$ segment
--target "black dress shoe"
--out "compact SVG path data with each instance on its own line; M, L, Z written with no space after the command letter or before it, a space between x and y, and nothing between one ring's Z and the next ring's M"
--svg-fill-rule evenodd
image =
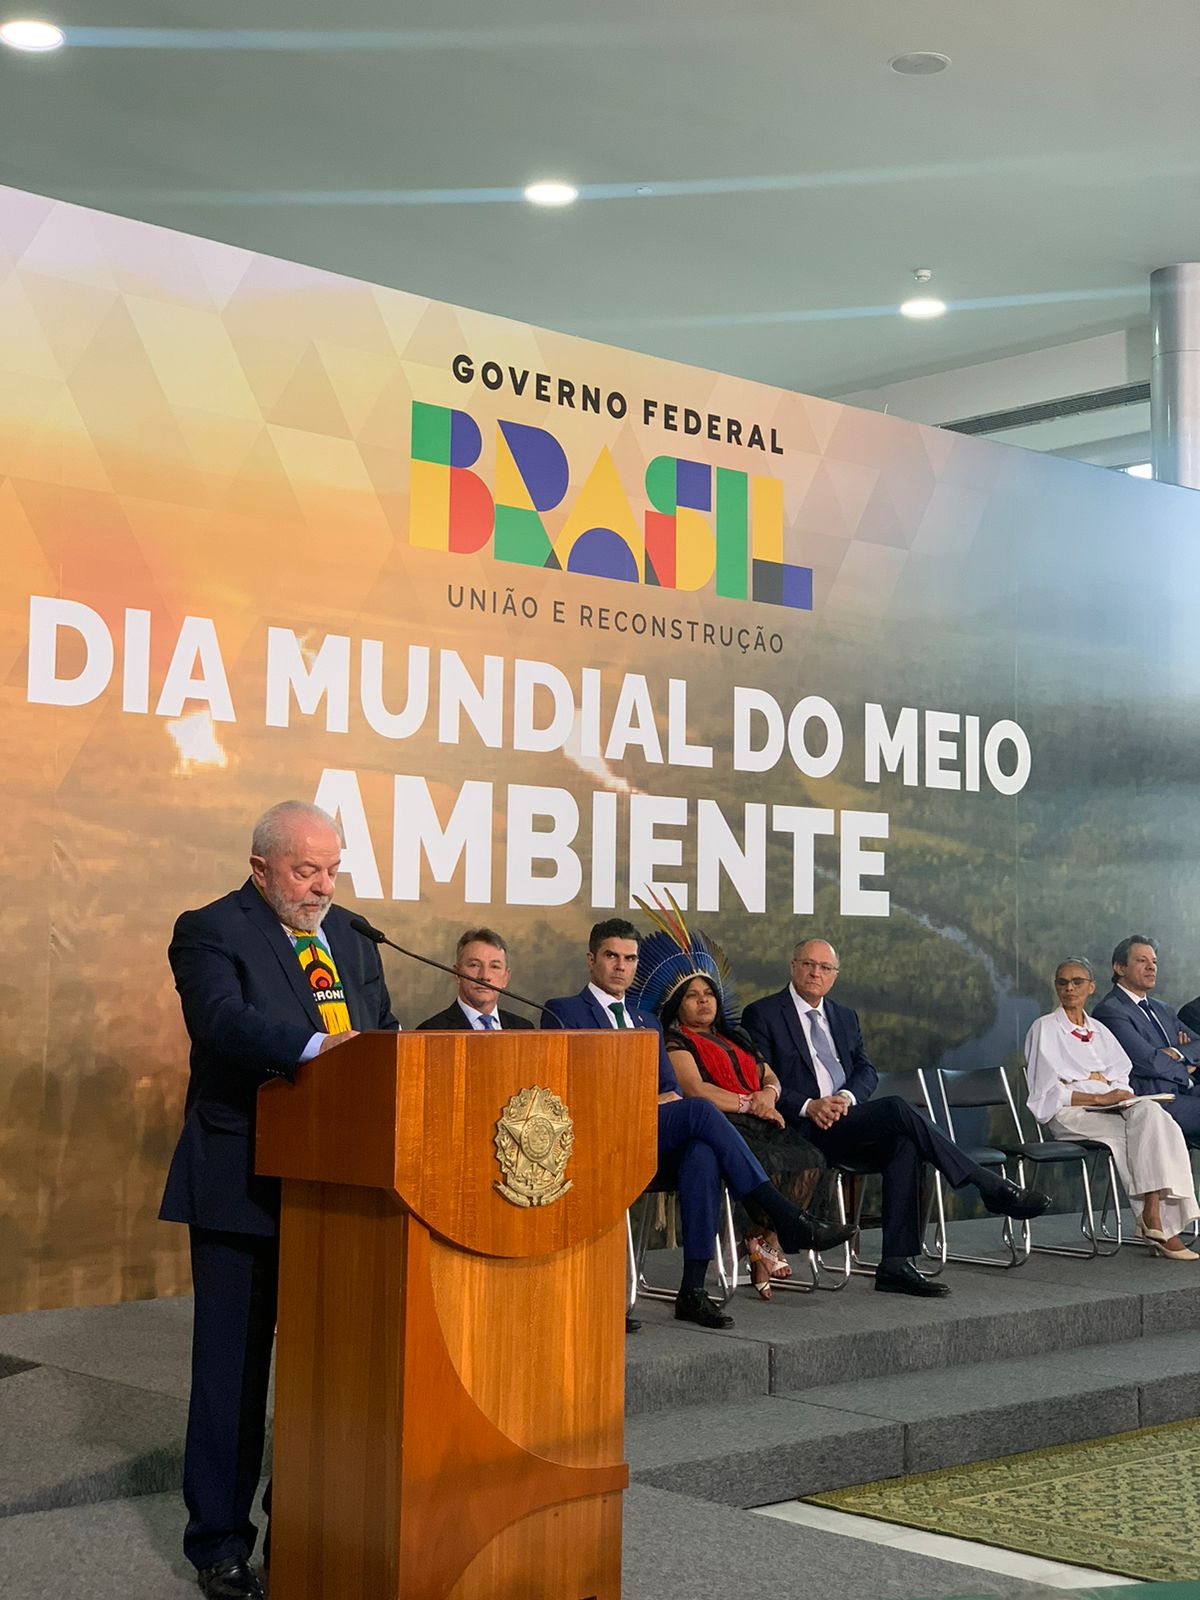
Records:
M810 1250L825 1251L852 1238L857 1230L854 1223L824 1223L799 1208L793 1208L795 1214L787 1220L773 1219L783 1253L790 1255Z
M199 1586L203 1594L213 1600L264 1600L264 1592L258 1578L244 1557L234 1557L200 1570L197 1576Z
M627 1313L625 1317L625 1331L627 1335L634 1333L640 1329L642 1325L640 1320Z
M896 1268L877 1267L875 1275L875 1289L882 1292L899 1293L919 1297L934 1298L947 1296L950 1292L949 1285L923 1277L912 1263L906 1262L902 1267Z
M1045 1212L1053 1202L1050 1195L1022 1187L1008 1180L1000 1180L995 1187L990 1187L980 1194L986 1209L992 1213L1022 1220L1028 1220Z
M689 1321L707 1329L725 1329L733 1326L733 1318L723 1313L712 1299L701 1289L680 1289L675 1302L675 1319Z

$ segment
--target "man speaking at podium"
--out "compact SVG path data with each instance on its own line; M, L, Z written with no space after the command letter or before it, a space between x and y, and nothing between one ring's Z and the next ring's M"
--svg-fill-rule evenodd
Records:
M184 912L176 922L169 958L191 1042L190 1074L182 1133L170 1167L159 1218L189 1225L195 1298L191 1388L184 1463L184 1496L189 1515L183 1546L206 1597L261 1597L263 1591L250 1563L257 1533L249 1514L261 1469L278 1275L279 1181L254 1174L256 1096L260 1086L274 1078L293 1080L301 1064L366 1030L397 1031L377 947L351 930L348 914L331 903L342 851L338 829L329 814L300 801L284 801L265 812L253 829L249 878L240 888L199 910Z

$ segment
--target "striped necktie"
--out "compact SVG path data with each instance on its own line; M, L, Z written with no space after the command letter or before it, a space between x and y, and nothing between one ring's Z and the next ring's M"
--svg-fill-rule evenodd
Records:
M831 1081L831 1093L835 1093L845 1086L846 1078L845 1073L840 1063L820 1010L816 1008L809 1008L808 1013L813 1050L828 1073Z

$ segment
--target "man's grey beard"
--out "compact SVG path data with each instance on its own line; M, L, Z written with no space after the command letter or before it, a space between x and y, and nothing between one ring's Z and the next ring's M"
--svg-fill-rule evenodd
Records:
M327 900L317 912L304 911L300 909L302 902L287 901L266 889L264 895L275 914L285 926L304 932L314 932L318 930L332 904L332 900Z

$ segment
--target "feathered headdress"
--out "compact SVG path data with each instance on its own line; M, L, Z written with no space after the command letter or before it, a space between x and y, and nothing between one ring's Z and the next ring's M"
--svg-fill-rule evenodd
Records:
M735 1022L739 1013L734 993L732 969L722 946L702 932L690 932L675 899L667 892L665 904L652 892L653 905L635 895L636 903L658 929L640 943L637 973L629 993L641 1007L659 1013L671 995L695 976L704 976L713 982L719 993L726 1020Z

